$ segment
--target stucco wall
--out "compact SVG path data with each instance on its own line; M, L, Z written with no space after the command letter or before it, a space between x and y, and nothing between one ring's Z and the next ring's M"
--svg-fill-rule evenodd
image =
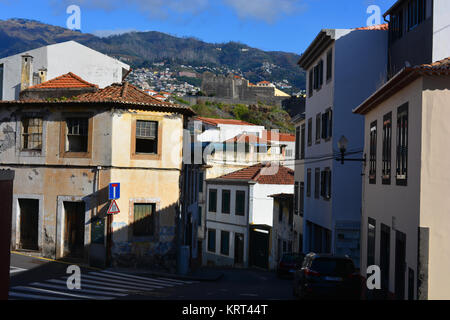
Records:
M450 99L450 77L435 77L431 78L425 77L423 83L422 137L421 135L422 149L420 179L421 183L420 206L420 226L429 228L430 232L429 244L428 287L428 299L449 299L450 278L447 273L450 268L450 248L449 241L450 209L448 204L450 185L450 174L446 168L450 162L450 154L447 147L450 130L447 122L450 117L449 103ZM409 197L407 201L417 204L418 200Z
M370 145L369 141L370 124L377 119L378 138L377 143L377 179L376 184L369 184L369 166L365 166L363 184L363 200L361 242L361 272L363 276L367 276L367 239L368 217L376 219L375 256L375 264L380 266L380 232L382 223L391 228L390 249L389 291L395 292L395 229L406 234L406 260L407 268L412 268L417 277L418 228L421 204L420 190L421 184L422 119L422 80L418 79L382 103L375 109L365 116L365 154L370 155ZM408 135L409 140L408 149L408 177L407 186L398 186L395 179L396 169L396 152L397 108L409 102L408 115L409 126ZM392 139L391 160L392 170L391 185L383 185L381 180L382 166L382 132L383 116L392 111ZM405 274L406 292L408 292L407 269Z
M450 57L450 21L449 17L450 11L450 2L446 0L434 0L433 3L434 8L433 9L433 55L433 62L441 60Z

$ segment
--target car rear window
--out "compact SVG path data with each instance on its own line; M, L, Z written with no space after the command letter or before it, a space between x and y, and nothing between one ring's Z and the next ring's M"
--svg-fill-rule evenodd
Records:
M354 272L354 266L352 261L344 259L320 258L314 259L311 265L311 269L322 274L331 275L335 275L346 276Z

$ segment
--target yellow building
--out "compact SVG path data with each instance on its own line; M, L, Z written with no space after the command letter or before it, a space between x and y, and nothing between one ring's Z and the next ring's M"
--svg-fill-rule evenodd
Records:
M0 169L11 169L15 171L13 209L12 250L30 250L35 254L53 258L70 257L97 265L108 263L124 266L159 266L172 269L176 255L176 243L177 219L180 203L182 168L182 145L183 129L193 111L188 108L156 100L144 92L125 82L100 89L70 73L28 89L22 96L26 96L26 100L0 101ZM120 198L116 200L120 213L112 215L106 214L111 203L108 192L110 183L120 183Z

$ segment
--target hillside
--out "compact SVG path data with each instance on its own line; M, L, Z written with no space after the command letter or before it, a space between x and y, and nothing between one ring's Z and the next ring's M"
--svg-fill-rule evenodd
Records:
M222 44L207 43L194 38L181 38L155 31L145 32L133 32L104 38L69 30L64 28L41 23L37 21L22 19L11 19L7 20L0 20L0 58L47 45L65 41L73 40L99 51L122 60L129 64L134 68L146 67L155 62L165 61L167 67L175 67L184 65L214 67L227 71L231 70L241 74L252 82L267 80L273 82L279 82L286 80L292 87L291 93L305 89L305 75L296 64L299 58L298 54L282 52L269 52L249 47L244 44L233 42Z

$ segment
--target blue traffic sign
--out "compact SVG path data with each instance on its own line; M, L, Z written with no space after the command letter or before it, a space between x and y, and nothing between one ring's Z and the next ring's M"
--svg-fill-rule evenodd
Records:
M119 199L120 197L120 183L110 183L109 186L109 200Z

